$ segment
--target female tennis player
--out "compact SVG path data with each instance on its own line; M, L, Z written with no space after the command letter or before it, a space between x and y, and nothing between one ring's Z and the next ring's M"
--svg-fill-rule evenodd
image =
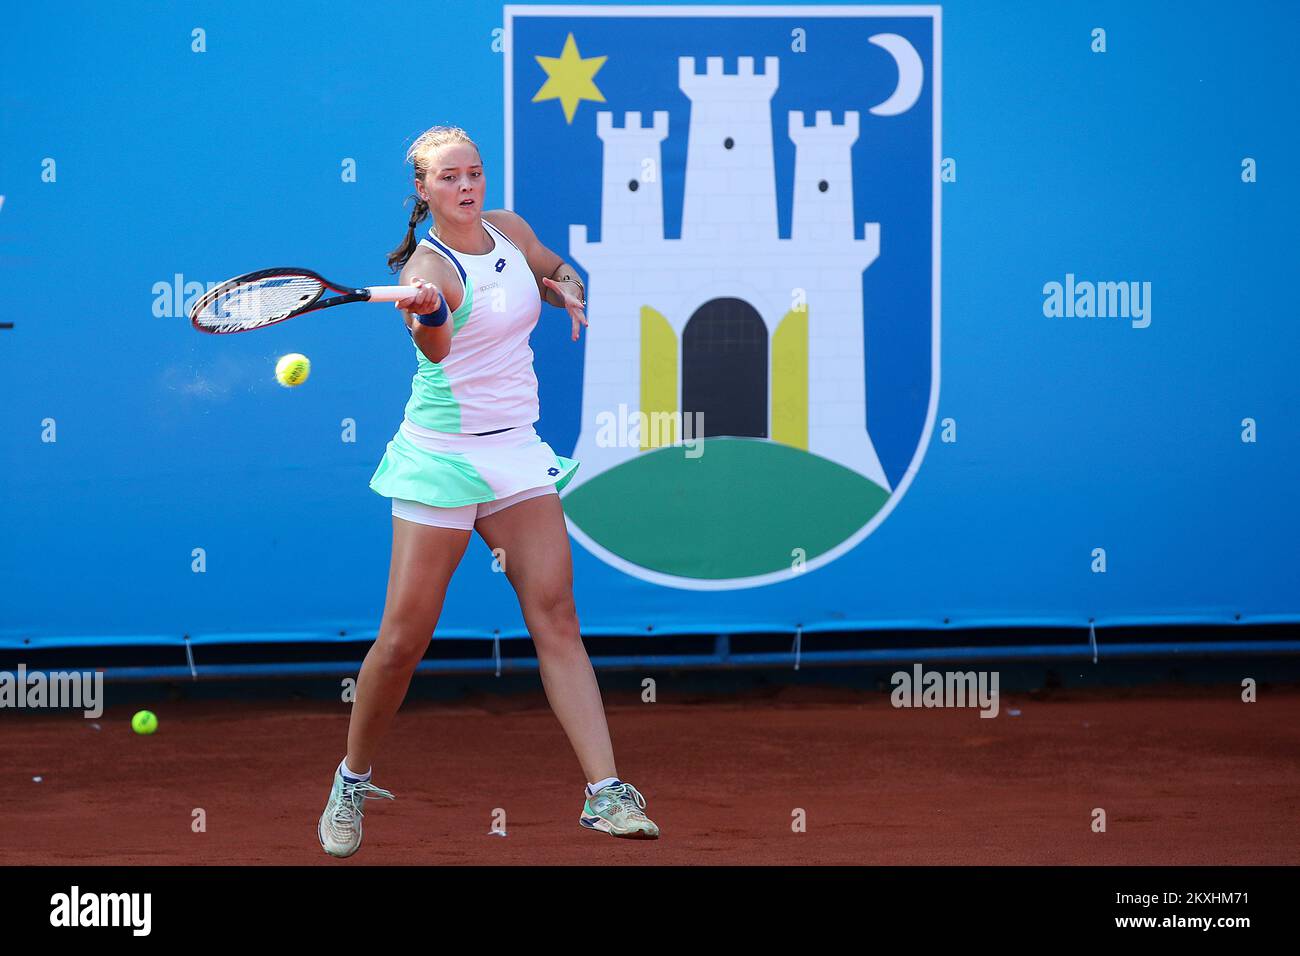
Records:
M657 839L659 828L644 815L645 799L636 788L618 778L599 688L580 636L573 598L569 540L558 493L579 465L556 454L534 431L539 408L529 337L539 317L541 298L569 312L574 342L585 324L585 292L573 268L541 243L525 220L508 210L483 211L485 176L478 148L460 127L433 127L418 138L406 155L414 167L417 200L404 241L388 258L404 284L420 286L418 296L400 303L419 363L404 418L371 479L370 488L392 499L393 543L386 602L378 638L364 660L356 688L345 757L336 770L329 799L318 826L319 843L331 856L348 857L360 849L364 800L394 796L371 782L372 760L405 695L438 621L448 584L475 529L502 561L535 645L545 692L588 780L580 825L620 837ZM414 229L431 212L434 225L417 244Z

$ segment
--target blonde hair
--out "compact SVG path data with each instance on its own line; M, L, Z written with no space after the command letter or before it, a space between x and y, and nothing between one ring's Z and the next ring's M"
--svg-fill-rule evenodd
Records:
M414 166L414 177L422 180L438 151L448 145L470 145L478 152L478 146L461 127L443 125L432 127L416 138L406 153L406 161ZM429 213L429 205L416 194L410 197L416 201L409 220L407 232L402 242L388 256L388 263L391 270L398 273L419 245L414 235L416 228Z

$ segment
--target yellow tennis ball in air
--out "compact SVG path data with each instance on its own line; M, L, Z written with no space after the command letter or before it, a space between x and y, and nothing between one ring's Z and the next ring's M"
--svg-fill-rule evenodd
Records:
M146 735L151 735L158 729L158 721L154 713L147 710L143 710L136 713L133 717L131 723L133 729L137 734Z
M299 385L306 381L310 373L310 361L305 355L298 353L291 353L283 356L277 361L275 372L276 379L282 386L291 387Z

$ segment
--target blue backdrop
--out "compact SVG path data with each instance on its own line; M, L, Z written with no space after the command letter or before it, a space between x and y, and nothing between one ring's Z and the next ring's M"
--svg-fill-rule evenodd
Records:
M506 204L505 58L513 56L516 112L545 79L531 50L504 49L505 11L487 4L137 4L14 8L0 39L0 323L0 436L0 646L350 638L375 633L383 607L391 530L388 505L366 483L402 415L415 359L391 307L351 306L241 336L200 336L183 315L198 288L251 268L293 263L356 284L385 283L384 255L403 234L410 183L402 155L410 138L436 122L465 126L483 150L490 208ZM574 543L575 595L587 634L1300 620L1295 483L1300 470L1300 333L1292 293L1298 182L1285 165L1299 155L1291 48L1300 9L1289 3L956 3L942 4L942 42L918 42L930 93L942 73L940 376L899 374L888 327L868 341L870 427L891 483L915 466L906 495L870 535L827 564L764 586L699 590L666 586L623 572ZM855 146L856 224L881 221L885 243L913 229L928 240L930 212L869 183L900 173L873 148L865 108L887 97L893 76L874 46L828 59L811 45L826 102L774 102L777 180L791 176L785 110L863 108L863 136ZM533 339L541 388L540 433L563 455L578 441L584 344L571 344L565 314L546 305ZM451 586L438 637L524 634L512 590L477 537ZM1053 313L1051 283L1132 282L1149 289L1149 322ZM780 30L738 21L730 46L681 30L681 55L779 57L791 77L791 25L826 14L788 4ZM599 196L563 182L536 209L519 207L548 245L567 258L568 225L583 222L599 237ZM590 133L596 111L671 109L684 120L689 104L649 102L603 40L605 102L579 101L574 120ZM676 121L663 150L666 229L679 230L686 127ZM276 357L296 350L312 358L310 382L284 390L271 377ZM929 12L899 7L886 31L927 36ZM878 95L840 96L859 69L887 80ZM938 389L931 427L919 438L929 388ZM517 45L527 34L528 8L514 7ZM928 306L928 271L909 289ZM783 236L789 233L789 192L778 203ZM874 287L884 314L897 297ZM639 34L658 51L673 38Z

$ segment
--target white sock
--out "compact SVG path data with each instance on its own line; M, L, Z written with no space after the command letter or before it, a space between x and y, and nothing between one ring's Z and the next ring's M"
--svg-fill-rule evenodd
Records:
M358 773L350 769L346 763L346 756L341 762L339 768L340 772L346 777L359 782L368 782L371 778L371 768L369 768L363 773Z
M588 783L587 788L587 795L592 796L600 790L610 785L615 784L620 782L618 778L611 776L594 783Z

